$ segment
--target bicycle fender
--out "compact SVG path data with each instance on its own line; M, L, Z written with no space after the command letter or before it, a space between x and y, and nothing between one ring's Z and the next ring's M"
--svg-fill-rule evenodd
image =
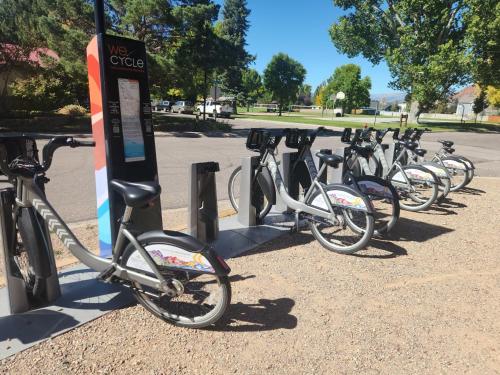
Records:
M399 200L399 196L393 186L384 182L384 183L375 180L375 178L369 178L373 176L367 176L355 181L362 193L366 195L370 195L394 200L397 199Z
M450 176L447 169L444 166L433 163L428 162L424 162L419 164L433 172L439 179L450 179Z
M422 181L431 183L435 184L437 182L437 178L433 172L425 168L416 166L404 166L403 168L404 172L410 181L413 180L418 181ZM391 181L398 183L407 183L401 171L397 171L391 179Z
M180 232L168 231L151 231L140 235L137 239L141 245L145 248L155 262L160 266L172 269L214 274L224 276L230 273L230 268L222 258L216 254L212 248L204 244L195 238ZM135 252L127 262L127 266L149 272L153 272L139 253Z
M453 156L449 156L447 157L442 159L442 162L445 167L448 168L456 169L461 170L468 170L470 169L465 161L459 158Z
M21 208L18 223L19 230L22 240L31 260L34 274L39 278L49 278L52 274L50 260L43 233L44 229L43 220L33 208Z
M268 168L265 166L257 176L257 181L264 195L268 201L273 205L276 203L276 192L271 174Z
M363 196L360 196L362 193L347 186L336 184L326 185L325 189L326 193L329 198L332 205L357 210L373 213L373 207L369 199ZM311 206L326 210L328 210L328 206L325 201L323 194L319 193L314 198L311 203Z

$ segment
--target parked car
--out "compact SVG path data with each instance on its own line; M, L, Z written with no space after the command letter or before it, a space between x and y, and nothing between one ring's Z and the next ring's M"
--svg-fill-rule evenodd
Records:
M374 108L366 107L362 107L361 109L360 107L361 113L361 114L368 115L379 115L380 113L379 111Z
M343 108L334 108L333 112L334 112L335 117L343 117L344 113L343 112Z
M191 101L178 101L172 105L171 110L172 113L193 113L194 111L194 107Z
M170 101L160 101L152 106L155 111L159 111L168 112L172 109L171 108L172 105Z
M233 112L233 108L231 102L220 102L208 100L206 104L205 108L204 107L203 103L199 104L196 109L199 114L203 114L205 109L206 114L211 115L215 114L219 117L225 117L229 118Z

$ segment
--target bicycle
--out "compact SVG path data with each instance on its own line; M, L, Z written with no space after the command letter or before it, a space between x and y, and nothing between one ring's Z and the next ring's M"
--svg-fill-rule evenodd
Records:
M444 200L451 190L451 177L449 171L441 164L431 161L424 160L427 150L420 148L420 144L415 140L413 136L409 136L407 130L401 138L398 138L399 133L399 129L375 130L375 139L380 146L382 145L382 140L388 131L393 131L393 140L406 141L404 148L401 143L398 143L395 152L405 150L400 160L401 164L406 165L419 165L433 172L437 176L439 184L438 186L439 190L437 202L440 202ZM381 158L381 154L377 153L378 158Z
M248 148L259 152L259 164L252 180L252 190L255 191L257 183L266 195L269 202L273 202L273 194L278 195L288 207L295 212L295 229L299 230L300 219L305 219L315 239L328 250L339 253L351 254L360 250L365 247L372 236L374 231L373 207L369 199L356 189L342 184L324 184L318 179L325 171L327 166L337 168L344 158L336 155L316 154L324 163L317 175L312 181L311 186L300 201L291 197L286 188L276 160L276 149L288 129L251 129L246 142Z
M93 147L95 142L79 141L71 137L54 137L44 146L40 163L35 145L30 154L16 151L16 144L28 140L36 143L31 136L2 136L0 140L0 171L9 178L15 192L14 215L15 230L12 236L24 241L27 233L43 221L19 221L19 217L24 217L23 209L33 218L36 213L72 254L85 265L99 272L98 280L120 284L131 289L137 301L152 314L173 325L191 328L201 328L211 325L221 318L229 306L231 295L231 288L228 276L230 269L226 262L209 247L184 233L169 231L151 231L143 233L136 233L131 217L134 209L154 204L162 189L156 181L130 182L113 179L109 186L123 197L125 208L120 224L111 259L102 258L92 253L81 244L46 198L42 187L50 181L45 175L51 165L53 154L59 147ZM49 247L31 247L29 242L20 247L14 247L12 257L24 258L24 263L18 262L19 272L27 285L32 285L32 294L41 297L33 282L48 277L50 272L46 267ZM46 243L50 243L50 238L41 238ZM44 249L37 253L33 249Z
M360 144L364 141L369 143L364 147L369 147L372 151L371 157L361 157L357 159L358 165L352 166L355 176L368 175L374 175L382 178L388 181L398 192L400 199L399 203L401 208L414 212L424 210L430 207L437 199L439 190L438 187L439 183L437 177L433 172L426 168L418 165L402 165L401 160L405 154L405 148L414 146L406 141L395 140L397 143L403 146L399 153L390 165L385 157L384 151L382 145L377 142L372 142L366 132L363 134L363 129L356 129L352 142ZM345 128L342 138L346 140L349 139L352 132L352 128ZM370 158L375 164L375 171L369 165ZM376 153L378 158L371 158Z
M455 144L451 141L445 140L437 140L443 146L434 155L431 160L445 167L448 171L451 178L451 184L450 191L457 191L468 185L473 179L475 171L475 165L467 158L460 155L454 155L455 149L451 147ZM413 141L420 143L421 136L426 132L430 132L432 129L420 129L414 128L411 137Z
M400 211L399 202L399 197L393 186L388 182L376 176L355 176L348 166L354 164L359 154L367 156L370 150L357 146L354 141L346 151L343 170L342 183L352 187L367 196L374 208L374 235L381 236L389 232L395 225L399 218ZM320 127L314 130L298 129L288 129L285 143L287 147L298 150L298 155L292 167L292 174L306 175L309 178L301 179L300 183L305 194L317 176L321 176L318 171L313 159L311 148L317 136L324 128ZM300 173L299 168L304 168L306 173Z

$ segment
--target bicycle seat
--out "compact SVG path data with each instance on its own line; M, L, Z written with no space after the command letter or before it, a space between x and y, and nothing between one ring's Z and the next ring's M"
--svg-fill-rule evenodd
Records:
M443 146L448 147L448 148L453 146L454 144L454 142L450 141L443 140L439 140L437 141L443 145Z
M121 194L127 206L134 207L139 207L144 206L159 196L161 192L161 188L159 184L153 181L139 182L130 182L114 179L110 181L111 188Z
M427 152L427 150L419 148L418 148L414 150L415 154L421 157L423 157Z
M329 166L333 167L334 168L338 168L339 163L340 163L345 159L339 155L327 154L319 152L315 154L317 157Z

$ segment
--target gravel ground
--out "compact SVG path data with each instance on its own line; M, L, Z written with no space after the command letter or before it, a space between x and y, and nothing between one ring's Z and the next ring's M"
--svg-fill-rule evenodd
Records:
M225 320L215 327L204 330L190 330L173 327L151 316L138 305L110 313L84 326L31 348L0 363L0 374L80 374L88 373L153 374L355 374L433 374L440 373L500 374L500 283L499 230L500 180L492 178L476 178L466 192L455 193L447 204L424 213L403 213L390 241L373 241L369 249L352 256L330 253L317 244L308 232L280 238L243 257L229 260L232 271L233 300Z

